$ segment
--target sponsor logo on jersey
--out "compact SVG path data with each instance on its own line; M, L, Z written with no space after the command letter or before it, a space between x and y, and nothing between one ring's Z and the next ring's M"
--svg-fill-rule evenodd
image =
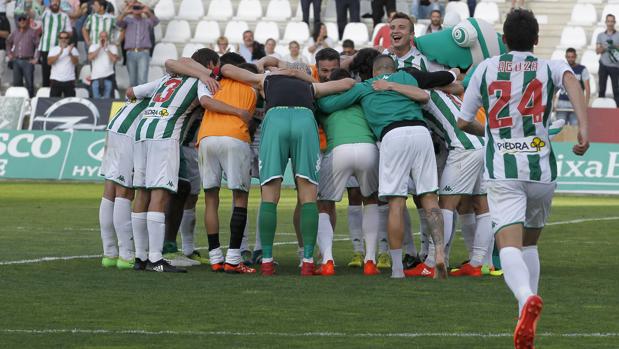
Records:
M530 137L514 139L499 139L495 141L496 147L499 153L504 154L531 153L540 153L545 151L549 149L548 142L537 136L532 136Z
M169 116L169 111L165 108L160 109L152 108L148 108L150 109L146 109L143 113L143 117L159 117L164 118L168 116Z

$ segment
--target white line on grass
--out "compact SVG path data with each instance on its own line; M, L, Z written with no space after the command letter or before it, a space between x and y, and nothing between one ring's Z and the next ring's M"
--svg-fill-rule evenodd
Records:
M44 262L63 260L84 259L99 258L103 255L85 255L83 256L69 256L47 257L33 259L10 261L0 261L0 266L7 265L11 265L30 264ZM608 217L588 218L564 221L553 222L545 224L549 226L557 225L574 224L595 221L604 221L619 220L619 216L615 216L613 217ZM291 242L278 242L274 243L274 246L285 245L297 245L296 240ZM338 239L334 239L333 242L345 241L349 241L349 238L342 238ZM290 233L276 233L280 235L295 235ZM201 247L197 250L206 249ZM344 235L334 235L337 236L346 236ZM419 233L415 233L415 235L419 235Z
M238 336L242 337L251 336L290 337L358 337L373 338L396 337L462 337L481 338L512 337L512 333L438 332L384 333L356 333L334 332L301 332L297 333L279 332L243 332L221 331L174 331L170 330L158 331L153 331L137 329L116 330L96 329L0 329L0 332L7 333L40 334L84 334L137 335L151 336L168 335L191 336ZM546 332L537 334L538 337L578 337L580 338L619 337L619 333L558 333Z

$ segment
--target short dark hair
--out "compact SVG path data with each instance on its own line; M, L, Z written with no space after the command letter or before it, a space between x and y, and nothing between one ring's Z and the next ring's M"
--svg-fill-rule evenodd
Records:
M436 9L435 9L431 11L431 14L435 13L435 12L442 16L442 14L440 10Z
M402 12L396 12L392 18L391 17L391 21L392 21L396 19L405 19L409 21L410 23L411 28L411 32L414 32L414 24L415 22L412 17Z
M228 52L226 53L220 57L220 65L222 66L226 64L231 64L237 66L241 64L246 63L245 59L239 54L234 52Z
M350 65L350 71L354 74L358 75L361 80L366 80L372 78L373 72L373 63L375 58L381 54L373 48L363 48L357 52Z
M503 26L504 37L509 50L520 51L532 51L532 50L538 39L539 27L538 23L532 11L524 9L515 9L507 14L507 16Z
M257 74L259 73L258 69L256 65L251 63L243 63L239 65L238 66L238 67L249 71L255 74Z
M318 65L320 61L325 61L340 60L340 55L335 49L331 48L324 48L320 50L315 54L315 60L317 65Z
M341 68L337 68L332 71L330 75L330 79L331 81L344 79L346 78L350 78L350 73L346 70Z
M211 64L213 65L217 65L220 59L218 54L214 51L210 49L206 48L202 48L195 51L190 58L199 63L205 67L207 67Z
M347 39L343 41L342 46L344 48L353 48L354 50L354 42L352 40L348 39Z
M608 19L608 17L613 17L611 18L615 19L615 16L612 14L607 14L605 19Z
M576 54L576 50L574 48L570 47L571 48L567 48L565 53L568 54L568 53L572 53Z
M383 54L381 54L374 59L373 64L373 70L383 70L387 69L391 71L396 71L396 66L395 62L391 56Z

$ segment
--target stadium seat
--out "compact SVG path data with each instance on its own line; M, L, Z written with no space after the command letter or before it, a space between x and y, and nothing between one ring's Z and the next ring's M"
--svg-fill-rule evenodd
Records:
M241 0L238 5L237 10L237 15L235 19L239 20L254 21L261 17L262 17L262 6L259 0Z
M126 90L130 85L129 77L127 69L125 65L120 64L116 64L115 69L116 73L115 75L116 79L117 87L122 90Z
M470 17L469 10L467 5L465 2L453 1L449 1L446 6L445 10L445 14L446 14L450 12L454 12L458 13L461 19L462 20L463 20Z
M302 21L303 20L302 11L302 7L299 1L294 19L298 21ZM313 9L314 3L312 3L310 4L309 15L309 21L310 23L314 22L314 11ZM362 12L360 13L364 13L366 12Z
M156 66L164 66L166 59L178 59L178 53L175 45L171 43L157 43L154 48L152 58L150 64Z
M257 23L254 33L255 40L261 43L265 43L266 39L273 38L276 42L279 41L280 34L279 33L279 27L276 22L272 22L261 21Z
M325 9L325 13L323 21L336 21L337 16L336 15L336 11L335 0L328 0ZM408 10L404 12L408 13Z
M453 27L458 24L461 20L459 13L455 12L448 12L450 13L446 13L443 19L443 27Z
M306 46L302 49L301 53L304 58L310 63L308 64L314 64L316 63L315 59L315 55L309 52L309 50L308 46ZM317 50L316 52L318 52Z
M565 26L561 34L560 42L559 46L563 48L572 47L576 49L579 49L585 46L587 42L586 37L585 30L581 27Z
M427 30L427 25L419 23L416 23L414 26L415 37L416 35L417 37L425 35L425 34Z
M148 77L148 81L151 81L156 80L160 78L165 74L165 70L161 67L159 66L155 66L151 65L150 67L149 65Z
M607 14L614 14L615 16L619 15L619 4L615 3L616 4L608 3L604 8L602 12L602 14L600 18L600 24L604 24L605 20Z
M613 98L613 92L612 85L610 77L609 76L606 82L606 86L605 97L608 98Z
M195 30L195 34L191 42L198 43L211 44L216 42L217 38L221 35L220 28L218 22L214 21L209 21L203 20L198 23Z
M206 46L200 43L189 43L185 45L181 54L181 57L191 57L193 53L197 50L205 47Z
M591 36L590 45L589 47L592 49L595 49L598 35L603 32L605 31L605 27L596 27L593 31Z
M47 98L50 96L50 87L41 87L37 90L36 95L36 97L40 97Z
M155 15L161 20L170 20L174 18L175 16L175 11L174 4L173 0L160 0L155 6L154 11Z
M214 0L210 2L209 7L207 18L220 21L224 21L230 19L233 15L233 8L232 4L230 0Z
M596 78L596 75L592 74L590 76L590 92L591 96L597 96L598 86Z
M373 43L378 32L381 28L387 25L387 23L378 23L374 28L371 37L371 42Z
M162 40L163 36L162 24L161 26L161 24L156 26L153 29L155 38L155 42L159 42Z
M367 27L365 23L348 23L345 28L343 33L342 40L350 39L354 42L355 46L363 47L363 46L367 45L368 41L368 31Z
M82 82L82 83L86 85L90 85L91 83L91 66L89 65L85 65L81 67L79 74L78 80Z
M479 2L475 8L474 14L474 18L482 19L492 24L499 22L500 18L499 8L496 3L492 2Z
M578 0L575 2L580 3L596 4L600 4L604 2L604 0ZM607 1L610 3L612 3L612 0Z
M274 50L275 52L276 53L283 57L284 56L290 54L290 53L289 49L287 45L279 44L277 44Z
M242 42L242 38L243 32L249 29L248 24L243 21L229 21L226 26L224 33L230 44L238 44Z
M76 97L83 98L89 98L90 96L88 89L84 88L81 88L79 87L75 89L76 95Z
M114 97L112 98L117 99L121 99L121 97L120 92L116 89L114 89Z
M596 52L592 50L588 50L583 53L583 54L581 58L581 64L585 66L589 72L593 74L597 74L598 73L599 65L599 58L600 56L595 53Z
M298 42L302 45L306 42L310 35L309 29L308 25L304 22L289 22L286 26L283 39L283 44L286 44L293 40Z
M582 25L586 26L594 24L597 20L597 14L594 5L590 4L575 4L572 10L571 14L570 25Z
M552 54L550 59L553 60L559 60L566 61L565 56L565 50L563 49L555 49Z
M177 19L192 20L198 20L205 15L204 10L203 4L201 0L183 0L180 4L179 10L178 12Z
M617 108L617 106L613 98L596 98L592 103L591 107L594 108Z
M168 23L165 36L161 41L167 42L180 43L184 43L188 41L191 37L191 31L190 26L188 22L184 20L173 20Z
M284 21L288 19L292 16L292 12L290 2L287 0L271 0L268 4L266 14L264 19L267 20Z
M332 39L335 43L339 41L339 33L337 23L333 22L326 22L325 25L327 28L327 33L328 37Z

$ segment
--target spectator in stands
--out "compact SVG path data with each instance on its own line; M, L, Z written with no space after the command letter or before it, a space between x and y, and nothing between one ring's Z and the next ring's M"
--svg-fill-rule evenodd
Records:
M524 8L524 0L511 0L511 7L510 11L515 9L518 8Z
M216 44L215 51L221 56L226 53L230 52L231 47L229 46L229 42L227 38L225 36L221 36L217 39Z
M413 0L411 10L412 15L418 20L421 19L428 19L432 11L436 10L440 10L440 5L438 0Z
M356 54L357 52L355 49L354 43L352 40L348 39L345 39L342 44L343 50L341 53L341 55L348 56L352 56Z
M255 62L266 55L264 49L264 45L254 40L253 32L250 30L246 30L243 34L243 43L239 45L238 53L248 62Z
M116 27L116 17L106 12L107 0L94 0L92 4L92 13L88 16L84 25L82 28L82 34L87 47L98 42L99 42L99 36L101 32L106 32L108 37L109 38L113 37L113 32Z
M72 28L69 16L65 13L60 11L60 0L51 0L49 8L44 11L41 20L42 33L39 46L40 60L42 67L42 86L46 87L50 86L50 76L51 68L48 62L48 54L51 48L59 44L58 40L60 32L66 32L72 35Z
M6 40L9 36L11 31L10 28L10 23L6 15L5 11L5 7L4 0L0 0L0 5L1 3L0 10L0 86L1 84L1 80L5 70L6 64Z
M586 67L576 63L577 55L575 48L568 48L565 53L565 57L575 76L579 81L585 95L585 101L587 106L589 104L590 96L590 76ZM564 119L567 125L577 125L578 121L572 105L565 90L559 90L558 97L553 104L555 110L557 119Z
M385 13L389 16L396 11L396 0L372 0L371 3L373 24L375 28L378 24L382 23L382 19Z
M271 56L281 59L281 55L276 52L275 53L276 42L274 39L270 38L266 40L265 45L265 53L267 56Z
M112 98L113 94L114 63L118 60L118 50L115 44L109 42L107 31L102 31L99 36L99 42L92 44L89 48L88 58L92 65L91 80L92 94L94 98ZM100 92L102 88L103 93Z
M605 97L608 76L610 78L613 91L613 95L616 105L619 106L619 34L615 29L616 20L614 14L608 14L605 19L606 31L598 34L596 42L596 53L600 54L599 69L598 73L599 77L599 97Z
M374 39L373 44L375 46L381 47L386 49L391 46L391 32L390 28L388 24L386 24L379 29ZM388 19L387 23L389 23L396 11L394 11L389 13Z
M333 47L334 43L332 39L327 36L327 28L324 23L320 23L315 29L313 34L308 41L307 46L309 52L313 55L318 51L324 48Z
M8 49L8 58L13 70L13 86L25 86L29 93L30 97L34 97L34 66L37 61L37 48L39 44L39 37L34 29L30 28L27 14L22 14L17 17L17 31L10 34L6 42Z
M431 12L430 21L431 21L427 28L426 33L427 34L440 31L443 29L442 24L442 18L440 10L434 10Z
M307 64L309 63L307 59L301 54L300 47L299 43L296 41L291 41L289 44L289 49L290 53L282 58L284 59L282 60L292 63L302 63Z
M48 63L51 67L50 82L50 97L75 97L75 67L78 63L79 59L79 53L73 44L69 44L71 37L69 32L63 31L59 33L58 39L59 45L51 48L47 59Z
M342 38L344 30L348 22L348 15L350 15L350 22L360 22L360 0L335 0L336 4L336 14L338 27L339 37Z
M321 0L301 0L300 3L302 11L303 21L309 25L310 25L309 20L309 10L310 4L312 5L314 14L314 30L320 22L321 17Z
M150 60L150 51L153 46L153 42L150 34L152 30L159 22L158 18L154 14L149 7L138 1L129 2L118 19L117 25L125 30L124 39L124 48L127 52L127 61L126 63L131 86L134 86L146 83L148 76L148 68Z

